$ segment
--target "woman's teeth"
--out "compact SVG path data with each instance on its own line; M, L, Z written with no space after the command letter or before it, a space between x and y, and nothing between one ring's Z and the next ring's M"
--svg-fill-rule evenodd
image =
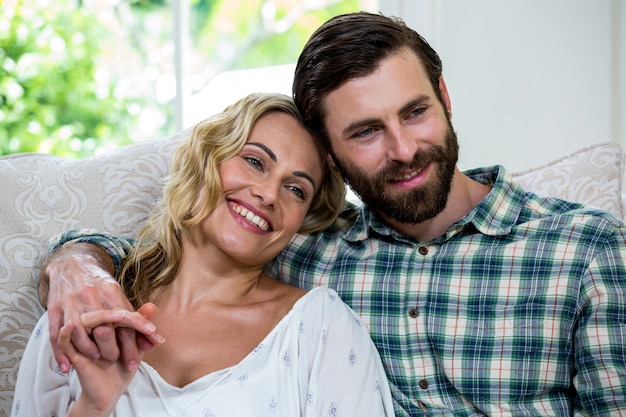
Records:
M267 222L258 216L254 214L248 210L240 206L234 206L234 211L243 217L248 221L263 230L266 231L270 228Z

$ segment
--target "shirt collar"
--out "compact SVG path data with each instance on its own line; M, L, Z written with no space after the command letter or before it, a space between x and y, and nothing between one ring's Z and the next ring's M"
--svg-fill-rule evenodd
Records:
M489 167L479 168L465 171L464 174L480 183L492 185L492 189L485 198L466 215L448 228L445 235L435 239L435 241L446 240L459 233L469 230L491 236L498 236L508 234L517 221L526 199L524 190L517 184L513 182L512 176L503 166L498 165ZM352 209L353 225L345 232L344 239L353 242L362 241L370 237L386 238L408 243L416 243L415 239L400 234L385 223L380 216L364 205Z

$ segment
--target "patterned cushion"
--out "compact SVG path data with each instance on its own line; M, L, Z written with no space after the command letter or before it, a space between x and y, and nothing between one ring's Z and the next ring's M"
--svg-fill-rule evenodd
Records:
M134 235L161 193L161 180L169 168L169 155L182 134L165 140L140 142L93 158L77 161L44 154L19 154L0 157L0 177L3 181L0 203L0 416L9 416L20 358L32 330L43 310L37 299L36 285L40 272L40 265L47 252L47 242L50 237L62 231L77 228L94 228L124 236Z
M182 132L169 139L137 143L96 157L79 161L73 161L50 155L36 154L11 155L0 158L0 177L3 181L0 203L0 415L9 415L20 358L31 331L43 310L37 299L36 285L40 272L40 265L47 251L47 240L58 232L76 228L92 228L122 236L131 236L136 233L160 194L162 177L167 174L169 157L174 147L189 132ZM551 163L516 174L516 178L529 189L541 194L548 194L595 205L623 217L623 208L620 196L624 165L622 150L617 144L603 143L582 149Z
M624 167L624 154L619 144L609 142L591 145L580 149L544 165L532 168L513 174L525 189L533 191L539 195L554 196L572 201L585 203L605 210L620 218L624 218L624 205L621 196Z

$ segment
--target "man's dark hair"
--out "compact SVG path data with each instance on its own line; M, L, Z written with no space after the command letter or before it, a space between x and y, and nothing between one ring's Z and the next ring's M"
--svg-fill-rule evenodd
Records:
M331 152L329 140L324 124L324 116L321 104L326 96L349 80L369 75L377 69L381 61L404 47L410 48L422 63L440 103L444 104L439 85L439 78L442 73L442 64L438 55L421 35L407 26L400 18L365 12L357 12L337 16L330 19L314 32L303 49L296 66L293 85L294 100L304 119L305 124L322 142L327 151Z

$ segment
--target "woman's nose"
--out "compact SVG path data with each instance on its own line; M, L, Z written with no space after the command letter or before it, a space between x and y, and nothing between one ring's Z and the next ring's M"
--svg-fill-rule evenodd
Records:
M279 187L274 181L268 180L266 181L258 181L253 188L253 194L263 205L270 206L274 206L276 202L278 197Z

